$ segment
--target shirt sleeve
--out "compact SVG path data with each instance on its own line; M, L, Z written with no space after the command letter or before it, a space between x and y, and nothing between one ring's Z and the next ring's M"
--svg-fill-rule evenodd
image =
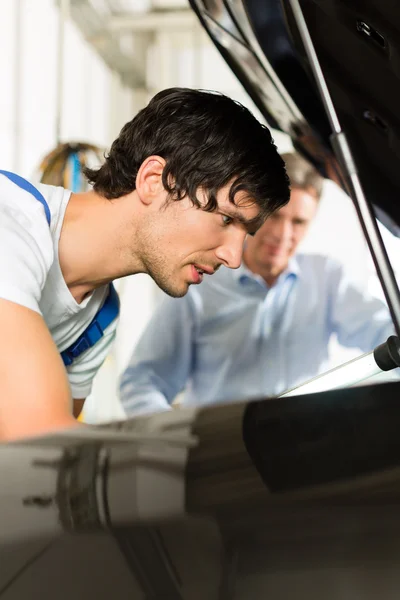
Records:
M66 367L70 384L73 399L85 399L91 392L94 377L102 365L109 353L115 338L118 319L117 318L105 329L104 334L94 346L81 354L70 366Z
M16 187L16 191L12 193L12 202L2 198L0 204L0 298L6 299L26 307L41 314L39 303L46 278L52 263L54 254L51 235L42 206L35 199L25 192Z
M359 284L354 284L346 274L343 265L335 265L333 271L331 279L331 308L332 328L336 333L340 344L346 347L358 348L364 352L369 352L382 343L391 335L395 333L390 313L386 304L381 300L371 294Z
M128 416L160 411L169 409L171 403L179 392L184 388L191 371L193 359L193 332L195 325L195 315L189 292L183 299L165 298L154 314L138 343L127 366L121 378L120 387L120 396L123 407Z

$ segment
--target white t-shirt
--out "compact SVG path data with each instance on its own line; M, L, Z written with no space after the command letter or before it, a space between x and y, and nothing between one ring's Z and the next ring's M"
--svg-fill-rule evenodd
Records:
M47 201L51 215L51 223L49 228L43 205L31 194L20 188L6 177L0 174L0 298L6 299L34 310L42 315L60 352L69 347L87 327L101 306L108 292L108 286L101 286L80 304L75 301L63 278L58 258L58 244L65 212L71 192L62 188L40 184L36 186ZM66 366L73 398L85 398L90 393L94 376L104 360L114 339L117 319L106 330L103 337L92 347L75 359L72 365Z

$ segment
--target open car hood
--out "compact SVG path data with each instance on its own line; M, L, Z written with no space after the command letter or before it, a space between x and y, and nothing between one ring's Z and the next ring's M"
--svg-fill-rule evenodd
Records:
M349 142L365 194L374 207L377 217L396 235L400 235L400 167L400 129L398 111L400 103L400 9L394 0L382 0L378 3L372 0L300 0L300 5L340 122ZM189 0L192 6L215 45L265 118L269 125L290 135L296 149L313 162L325 176L323 157L332 152L330 138L331 130L288 0Z
M44 600L97 599L174 600L280 600L287 598L337 600L394 600L400 586L400 446L398 434L400 427L399 383L387 383L380 386L365 386L298 397L244 402L217 406L187 407L94 428L72 430L0 447L0 475L3 485L0 494L0 589L2 600L33 598Z

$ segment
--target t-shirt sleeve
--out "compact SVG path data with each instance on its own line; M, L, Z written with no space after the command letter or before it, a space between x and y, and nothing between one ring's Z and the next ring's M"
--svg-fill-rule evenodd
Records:
M41 204L34 197L20 189L10 182L15 189L11 189L2 183L0 191L0 298L6 299L41 313L39 306L40 299L47 275L53 261L53 247L50 230Z
M67 367L67 371L73 398L76 399L85 399L90 394L92 387L94 378L109 353L116 334L116 330L118 319L117 317L105 330L103 336L94 346L83 353L77 358L74 361L71 365Z

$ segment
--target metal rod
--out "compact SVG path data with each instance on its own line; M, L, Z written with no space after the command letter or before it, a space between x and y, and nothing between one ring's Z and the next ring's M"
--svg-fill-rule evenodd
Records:
M290 389L279 395L279 397L284 397L301 395L352 386L378 374L383 373L377 364L374 357L374 352L372 351L343 364L315 377L296 387Z
M323 103L333 132L337 133L341 132L341 127L327 86L313 43L298 0L289 0L297 26L303 42L320 94Z
M332 130L331 141L337 160L346 179L347 190L353 201L384 293L392 318L397 335L400 336L400 297L399 290L376 220L371 204L364 194L350 148L337 116L313 43L298 0L289 0L290 5L312 69Z

